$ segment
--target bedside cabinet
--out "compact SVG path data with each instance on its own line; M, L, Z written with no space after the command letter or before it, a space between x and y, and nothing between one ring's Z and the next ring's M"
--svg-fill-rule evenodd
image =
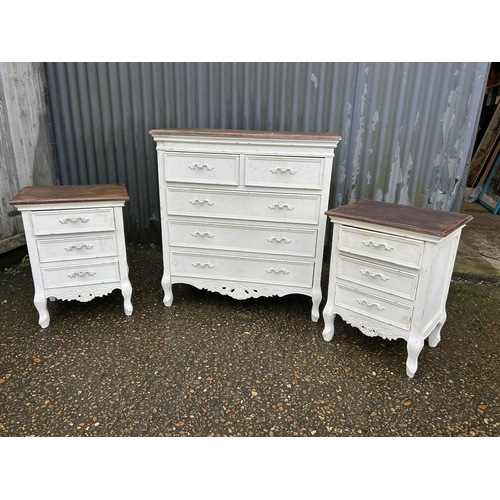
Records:
M255 297L292 294L303 294L312 297L312 320L318 321L321 296L320 282L326 222L322 216L328 205L333 156L340 137L335 134L197 129L166 129L149 131L156 143L158 161L164 272L162 280L165 306L172 305L172 283L185 283L240 300Z
M131 295L132 289L128 275L122 211L122 207L129 197L124 184L104 185L34 186L26 187L10 201L22 214L35 290L34 302L39 314L39 325L46 329L50 321L46 299L77 300L83 302L89 301L95 297L106 295L115 289L121 289L124 299L125 315L132 315Z
M322 337L329 342L334 334L334 318L337 313L349 324L355 327L367 336L379 336L385 339L406 339L408 355L406 365L406 374L412 378L417 370L419 355L427 337L430 346L435 347L440 340L440 331L446 319L445 305L462 227L473 218L467 215L381 202L364 200L326 212L334 226L327 302L323 314L325 325Z

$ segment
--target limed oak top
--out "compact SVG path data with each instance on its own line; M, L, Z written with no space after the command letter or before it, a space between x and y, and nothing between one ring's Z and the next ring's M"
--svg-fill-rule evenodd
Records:
M464 225L472 219L470 215L409 206L392 203L369 200L363 200L350 204L326 211L327 216L343 218L387 226L440 237L445 237Z
M10 202L11 205L43 204L48 203L87 202L112 201L129 201L129 196L124 184L100 184L98 185L75 185L53 186L28 186L22 189Z
M219 129L210 129L202 128L198 129L182 128L176 128L172 129L156 129L148 131L152 135L192 136L198 136L226 138L253 138L258 139L267 138L306 140L333 140L337 141L341 140L341 136L331 133L307 132L275 131L249 130Z

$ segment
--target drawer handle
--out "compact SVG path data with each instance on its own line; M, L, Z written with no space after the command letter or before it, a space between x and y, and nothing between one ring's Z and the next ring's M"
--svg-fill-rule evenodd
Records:
M270 170L273 174L277 174L279 172L284 172L289 171L290 174L293 175L297 173L297 170L295 170L289 167L279 167L275 168L271 168Z
M214 170L214 166L212 166L208 164L203 164L195 163L191 165L189 165L189 168L192 170L196 170L197 168L201 169L204 168L209 171Z
M92 276L96 274L96 272L95 271L91 271L87 270L85 271L73 272L67 275L71 278L80 277L86 275Z
M65 247L66 252L67 251L71 251L74 249L82 249L80 248L92 249L93 247L93 245L89 244L83 244L81 245L72 245Z
M208 236L209 238L213 238L215 235L209 232L201 232L198 231L191 233L193 237L204 236Z
M282 269L268 268L270 269L266 269L266 272L269 273L273 273L273 272L278 274L281 273L287 275L285 274L289 274L289 271Z
M377 303L371 302L364 299L357 299L358 303L362 305L364 304L365 305L370 306L368 307L374 306L380 311L386 310L384 309L386 308L382 306Z
M215 265L208 263L204 263L196 262L191 264L195 267L203 267L214 268L215 266Z
M290 243L292 240L285 237L278 237L272 236L274 237L265 238L268 240L266 241L272 242L274 241L279 242L283 241L286 243Z
M372 245L375 247L383 246L387 250L389 251L393 249L394 247L389 245L385 243L378 242L371 240L367 241L363 241L363 244L368 247Z
M273 203L275 204L268 205L270 209L280 208L279 209L287 208L287 210L291 210L295 208L294 207L288 204L283 204Z
M67 217L58 221L62 224L66 224L71 221L72 222L76 222L77 220L81 220L82 223L85 223L89 221L89 218L85 218L85 217L80 216L78 217Z
M195 200L190 200L190 203L194 205L199 204L203 204L205 203L210 206L214 205L214 202L211 201L207 199L203 200L199 199L193 199Z
M360 270L361 274L362 274L365 276L369 275L369 276L373 277L380 276L380 277L382 281L386 281L390 279L381 273L378 273L372 272L368 270Z

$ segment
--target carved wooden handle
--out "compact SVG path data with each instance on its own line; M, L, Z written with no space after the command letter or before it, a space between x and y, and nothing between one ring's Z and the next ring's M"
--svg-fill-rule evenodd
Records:
M361 274L362 274L365 276L369 275L369 276L373 277L380 276L381 280L386 281L390 279L381 273L378 273L372 272L368 270L360 270Z
M215 235L209 232L201 232L198 231L191 233L193 237L204 236L208 236L209 238L213 238Z
M194 163L195 164L189 165L189 167L192 171L193 170L205 168L209 171L214 170L215 167L208 164L204 164Z
M200 199L193 199L195 200L190 200L190 203L194 205L199 204L203 204L205 203L210 206L214 205L214 202L211 201L207 199L202 200Z
M272 241L280 242L284 241L286 243L290 243L292 240L285 237L280 237L272 236L274 237L265 238L270 242L274 242Z
M293 175L297 173L297 170L295 170L289 167L279 167L275 168L271 168L270 170L273 174L277 174L279 172L285 172L289 171L290 174Z
M96 274L96 272L94 271L87 270L85 271L80 271L78 272L76 271L69 274L68 273L68 277L73 278L77 277L78 276L80 277L86 275L92 276Z
M294 207L288 204L283 204L273 203L275 204L268 205L270 209L280 208L279 209L287 208L287 210L291 210L295 208Z
M62 224L66 224L71 221L72 222L76 222L77 220L81 220L82 223L85 223L89 221L89 219L81 216L77 217L67 217L58 221Z
M368 301L364 299L357 299L357 302L362 305L366 305L370 307L374 306L380 311L386 310L384 309L386 308L380 305L380 304Z
M65 247L66 252L67 251L71 251L74 249L82 249L80 248L92 249L93 247L93 245L89 244L83 244L81 245L72 245Z
M287 275L285 274L289 274L289 271L282 269L268 268L270 269L266 269L266 272L270 273L274 273L273 272L278 274L281 273Z
M368 241L363 241L363 244L368 247L373 245L375 247L383 246L385 249L389 251L395 248L385 243L373 241L374 240L370 240Z

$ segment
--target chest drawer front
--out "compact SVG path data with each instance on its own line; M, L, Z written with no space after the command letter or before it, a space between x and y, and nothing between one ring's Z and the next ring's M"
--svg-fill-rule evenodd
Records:
M164 153L165 157L165 177L167 182L178 182L229 185L238 185L239 181L239 155L219 154L180 153Z
M169 215L187 215L203 217L225 218L239 220L250 220L312 224L316 225L319 220L320 196L268 194L262 194L250 192L228 192L205 190L190 190L167 188L167 210Z
M413 307L409 306L385 299L360 289L353 288L337 283L335 287L335 304L349 310L380 321L389 324L393 325L408 331L410 330L411 322L413 311Z
M314 257L316 252L317 230L300 230L220 224L200 224L181 221L170 221L168 227L169 243L173 247L209 248L213 249L235 251L233 250L256 252L280 255L294 255L306 257Z
M256 283L267 283L299 286L307 288L312 287L312 281L314 265L312 262L292 262L269 259L256 259L240 257L235 257L172 252L170 260L171 272L174 276L189 276L214 279L244 280Z
M259 156L247 155L245 158L245 184L249 186L276 187L280 187L298 189L313 189L320 190L322 186L324 166L324 158L306 158L279 156Z
M80 233L98 231L106 231L115 230L115 224L113 208L104 208L100 209L62 210L35 212L32 213L33 226L35 235L39 236L43 235Z
M88 265L81 265L58 267L42 267L42 277L44 282L45 288L53 288L61 286L66 286L115 282L120 280L119 267L117 262L108 262L102 263L89 262Z
M116 235L112 234L95 237L91 236L76 238L55 238L38 240L37 245L40 262L44 263L58 261L65 261L101 257L117 256L117 246Z
M373 262L356 259L340 255L338 259L337 277L355 283L360 284L365 286L410 300L415 300L419 277L418 275L402 271L379 265Z
M424 242L373 231L364 230L345 226L341 226L339 232L338 249L342 251L399 265L416 269L420 269L421 265L424 247Z

